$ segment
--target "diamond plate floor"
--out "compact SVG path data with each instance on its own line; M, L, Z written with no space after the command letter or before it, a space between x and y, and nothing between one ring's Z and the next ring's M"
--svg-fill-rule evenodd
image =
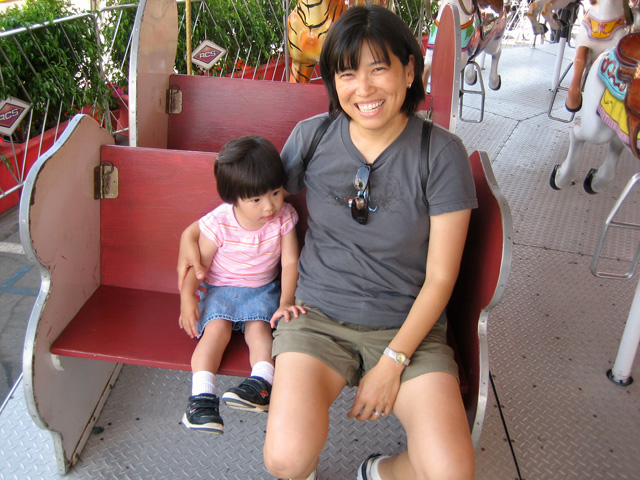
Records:
M510 280L502 303L493 311L489 323L491 368L523 480L588 479L636 479L640 470L640 416L639 381L625 388L612 384L604 374L613 365L637 280L602 280L590 275L589 266L604 220L630 176L640 170L640 165L627 151L607 192L594 196L584 193L580 181L591 167L598 167L605 148L586 145L577 184L558 193L548 186L552 166L563 161L568 149L569 124L550 120L546 115L551 95L549 87L557 45L547 44L533 48L527 46L504 49L501 60L502 89L488 92L482 124L459 122L457 131L470 151L481 148L490 154L498 181L512 208L515 242ZM189 383L189 374L126 365L97 423L103 430L90 438L76 467L64 479L134 478L139 479L270 479L262 465L261 446L267 417L222 410L227 429L223 438L189 432L179 424ZM333 408L330 439L322 457L319 471L321 480L355 480L357 464L372 451L391 453L402 449L406 442L393 418L376 424L361 424L344 418L354 391L345 390ZM62 479L56 472L51 440L29 420L20 383L0 415L0 479ZM476 459L478 480L510 480L518 477L495 399L491 394ZM607 266L625 272L639 238L621 234L606 248ZM638 222L640 196L632 197L625 218ZM465 100L467 118L477 114L477 104ZM234 383L234 378L223 378L221 389ZM640 379L637 359L632 373ZM567 48L565 65L574 54Z

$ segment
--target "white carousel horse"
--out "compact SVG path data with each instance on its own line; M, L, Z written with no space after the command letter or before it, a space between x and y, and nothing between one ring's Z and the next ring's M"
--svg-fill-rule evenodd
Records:
M566 7L574 0L536 0L530 4L529 8L526 14L532 25L533 31L535 35L544 35L548 29L545 25L539 23L538 18L540 14L550 26L552 30L559 30L565 26L561 20L560 21L554 11L556 11Z
M637 62L640 57L640 33L632 33L622 38L616 47L603 52L593 63L585 83L581 122L576 122L571 129L568 155L562 164L555 166L550 178L550 186L558 191L572 184L575 176L583 145L587 141L593 144L608 144L608 150L604 161L598 169L591 168L583 183L584 189L591 194L602 192L615 177L615 170L626 145L639 159L638 143L630 139L637 138L640 127L640 80L633 77L639 71Z
M591 0L593 6L588 9L579 28L576 39L576 51L573 63L573 77L567 93L566 108L573 113L580 110L582 103L581 90L584 72L588 71L594 59L601 53L607 49L613 48L628 31L628 27L632 22L632 16L627 0Z
M450 4L457 6L460 13L461 33L461 45L462 49L460 64L465 71L465 82L471 85L476 83L478 70L467 65L483 52L491 55L492 59L489 77L489 85L491 89L498 90L501 85L501 79L498 73L498 66L501 53L501 43L506 25L506 17L508 6L503 0L443 0L440 4L438 15L432 27L427 46L425 57L425 66L424 79L426 85L430 75L432 54L437 35L439 21L444 5Z
M338 0L297 0L296 5L288 17L288 39L291 64L290 82L303 83L309 83L315 66L319 60L323 41L327 32L333 23L348 7L362 5L380 5L393 8L393 0Z

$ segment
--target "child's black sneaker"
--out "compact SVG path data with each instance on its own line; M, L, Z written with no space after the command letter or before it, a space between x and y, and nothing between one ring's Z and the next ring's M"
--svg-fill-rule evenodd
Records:
M224 424L222 419L219 414L219 399L216 395L210 394L200 394L195 396L190 396L188 406L182 420L183 424L188 428L218 434L222 434L224 430Z
M229 407L237 409L262 412L267 412L269 407L271 389L271 385L260 377L255 376L247 378L236 387L232 387L222 395L223 402Z

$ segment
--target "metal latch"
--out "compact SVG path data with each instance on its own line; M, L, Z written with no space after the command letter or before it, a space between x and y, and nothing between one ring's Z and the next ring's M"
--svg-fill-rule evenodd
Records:
M118 195L118 170L111 162L105 162L94 168L94 199L115 199Z
M180 114L182 111L182 93L177 85L171 85L166 94L166 114Z

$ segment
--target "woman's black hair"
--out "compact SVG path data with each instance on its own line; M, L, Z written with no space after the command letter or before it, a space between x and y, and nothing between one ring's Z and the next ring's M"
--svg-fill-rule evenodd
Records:
M406 97L401 109L408 116L414 113L425 96L425 90L422 79L424 60L422 51L416 39L402 19L386 8L379 6L350 7L331 27L323 44L319 63L322 77L329 97L329 114L334 115L342 111L335 86L335 74L345 70L354 70L358 68L361 50L365 42L369 45L376 60L390 64L390 53L394 54L405 67L413 56L414 64L414 77L411 87L407 89Z
M286 180L286 176L280 155L274 145L264 137L256 136L243 136L226 143L219 153L214 166L217 188L220 198L226 203L235 204L238 200L260 196L270 191L283 187Z

